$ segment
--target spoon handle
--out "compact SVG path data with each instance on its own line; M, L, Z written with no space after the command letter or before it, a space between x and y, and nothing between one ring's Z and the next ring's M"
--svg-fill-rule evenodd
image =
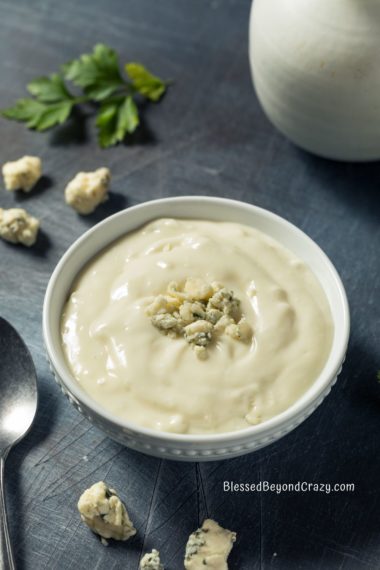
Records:
M0 570L15 570L15 568L10 539L7 522L7 518L4 491L4 472L5 458L3 455L0 459Z

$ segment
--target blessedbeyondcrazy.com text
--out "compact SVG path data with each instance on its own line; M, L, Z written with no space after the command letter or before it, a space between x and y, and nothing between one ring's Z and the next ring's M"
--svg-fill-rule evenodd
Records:
M341 492L355 492L355 483L340 483L318 482L308 482L304 481L290 482L281 482L272 483L268 481L250 482L223 481L223 491L233 493L262 492L270 492L278 494L285 492L292 492L305 493L310 492L323 493L327 494Z

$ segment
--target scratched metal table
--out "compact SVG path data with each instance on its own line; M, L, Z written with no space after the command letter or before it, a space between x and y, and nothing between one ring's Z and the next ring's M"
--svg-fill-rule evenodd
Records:
M95 568L136 570L143 549L159 548L167 570L180 570L187 536L208 515L239 534L229 561L232 569L374 570L380 567L380 390L375 373L380 367L379 340L380 164L362 165L339 164L314 158L296 149L270 126L259 107L252 89L247 56L248 0L94 0L87 2L48 0L0 1L0 48L1 104L2 108L24 93L24 85L35 76L55 71L59 64L89 50L96 41L104 41L118 50L123 61L139 60L175 82L164 102L146 110L144 124L132 147L124 145L105 151L98 149L92 122L84 116L48 134L29 133L22 125L1 120L0 163L27 153L42 156L45 176L31 196L15 196L0 190L0 207L23 206L42 220L43 231L37 247L31 250L0 243L0 313L20 330L33 354L38 371L40 403L34 429L11 454L7 463L7 497L18 568L28 570L57 570ZM319 409L304 424L282 440L252 455L224 462L197 465L162 461L133 452L111 441L72 408L53 381L45 361L41 332L41 311L45 287L53 268L70 243L96 222L118 210L153 198L187 194L219 195L244 200L272 210L300 226L328 253L340 272L347 288L352 312L352 334L347 360L335 389ZM104 548L80 521L75 505L84 487L104 478L124 496L138 531L136 539ZM90 170L101 165L109 166L113 174L111 199L92 216L81 219L63 203L63 188L78 170ZM223 481L241 482L354 482L355 492L331 493L225 493Z

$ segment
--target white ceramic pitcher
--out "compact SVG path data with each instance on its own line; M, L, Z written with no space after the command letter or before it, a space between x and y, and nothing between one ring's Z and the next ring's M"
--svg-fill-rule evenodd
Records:
M253 0L250 22L250 60L255 88L264 111L275 126L297 145L316 154L329 158L352 161L380 160L380 0Z

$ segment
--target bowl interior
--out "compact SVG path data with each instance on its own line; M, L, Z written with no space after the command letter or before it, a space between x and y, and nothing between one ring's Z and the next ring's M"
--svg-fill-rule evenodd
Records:
M49 282L44 302L43 321L44 338L47 350L57 372L68 387L79 399L83 399L88 403L92 399L80 387L69 371L61 345L60 330L61 313L74 279L88 261L105 247L121 236L156 218L165 217L204 219L215 221L229 221L248 225L260 230L278 241L307 263L319 281L328 299L334 324L333 342L329 357L320 375L306 393L289 408L279 415L261 424L245 429L260 433L266 426L278 424L299 412L311 400L317 399L327 385L336 375L343 361L347 346L349 331L349 315L347 301L343 285L334 267L322 250L299 229L282 218L266 210L244 203L226 199L202 197L181 197L151 201L122 211L108 218L88 231L71 246L60 260ZM169 438L185 439L191 436L179 434L167 434ZM154 437L155 433L150 430L142 430ZM92 400L92 406L99 412L99 407ZM114 422L124 426L125 422L113 419ZM214 438L226 437L226 434L216 434ZM140 426L127 425L134 427L141 432ZM100 413L107 416L106 411L101 409ZM206 437L210 441L210 435L196 438Z

